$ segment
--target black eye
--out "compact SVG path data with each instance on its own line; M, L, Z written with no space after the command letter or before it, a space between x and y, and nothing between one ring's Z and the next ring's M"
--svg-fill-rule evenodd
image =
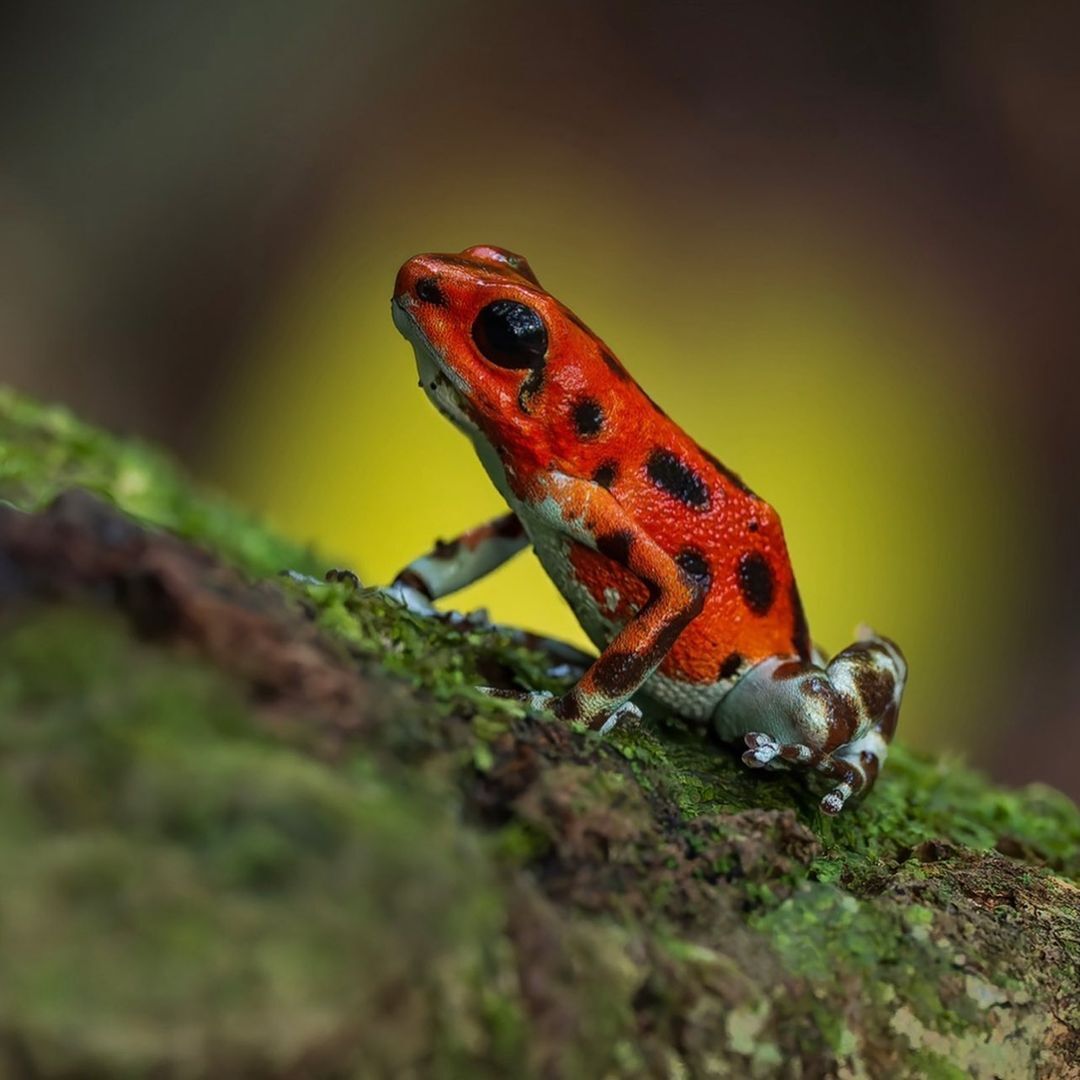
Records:
M416 295L422 301L440 306L446 305L445 298L435 279L430 276L417 281L415 288Z
M543 362L548 342L545 325L537 312L524 304L509 300L498 300L480 310L472 328L473 339L485 358L501 367L513 369L538 368Z

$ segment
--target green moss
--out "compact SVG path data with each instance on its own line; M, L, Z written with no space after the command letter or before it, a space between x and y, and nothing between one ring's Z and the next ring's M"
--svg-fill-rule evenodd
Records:
M477 837L461 827L444 790L369 766L358 755L343 772L298 755L261 732L235 689L205 667L132 642L125 627L90 613L56 610L22 623L0 639L0 924L4 931L0 1006L7 1029L18 1029L27 1058L48 1074L96 1062L109 1073L144 1073L167 1062L171 1070L226 1075L253 1068L279 1070L326 1045L340 1064L354 1057L387 1072L435 1049L462 1067L510 1066L521 1050L522 1020L513 993L489 994L491 985L507 985L497 944L504 908ZM415 974L439 970L441 981Z
M79 421L64 407L39 405L0 385L0 499L26 511L40 508L66 488L83 487L99 494L139 520L161 527L212 549L255 575L272 575L285 568L317 573L318 567L310 550L272 533L225 500L197 489L190 480L160 453L136 441L118 439Z
M877 997L876 1005L884 1006L899 996L928 1027L949 1027L978 1021L977 1009L961 994L947 1004L942 997L953 973L950 953L927 932L926 909L922 909L912 923L905 908L883 899L861 900L832 886L808 882L782 904L750 919L752 927L768 935L788 970L804 976L819 985L816 995L825 998L827 990L857 979L866 992ZM959 1017L953 1006L958 1004L965 1014Z
M929 1080L969 1080L969 1073L946 1060L938 1054L930 1051L920 1050L912 1053L909 1061L914 1074Z
M877 863L896 859L925 843L940 842L976 850L1002 849L1039 865L1048 865L1064 876L1080 881L1080 810L1067 798L1042 784L1011 791L995 787L977 773L954 761L936 761L912 754L902 746L893 747L881 781L855 814L820 820L818 827L827 849L819 874L834 877L838 869L862 877L874 874Z
M359 653L377 658L382 668L430 688L440 700L467 701L489 716L521 715L524 710L476 692L475 687L491 681L485 670L499 668L509 682L523 689L556 688L559 684L547 677L544 657L515 643L506 633L492 628L480 628L417 616L376 589L337 583L327 584L290 581L285 586L308 602L321 626L348 642Z
M1080 880L1080 812L1065 798L1040 786L1005 792L956 762L936 762L896 748L872 797L833 820L822 816L805 777L747 771L735 754L649 706L645 718L602 738L477 692L477 684L557 689L544 660L500 631L416 617L373 590L276 578L284 566L314 572L313 556L196 489L156 452L97 433L66 414L0 393L0 498L31 510L74 483L98 491L141 520L195 540L256 576L272 577L364 673L372 711L326 756L300 705L283 725L243 687L179 651L141 643L102 610L30 607L0 624L0 1024L0 1063L26 1062L40 1073L380 1075L781 1075L788 1064L807 1075L1022 1075L1060 1025L1080 1038L1080 927L1069 879Z

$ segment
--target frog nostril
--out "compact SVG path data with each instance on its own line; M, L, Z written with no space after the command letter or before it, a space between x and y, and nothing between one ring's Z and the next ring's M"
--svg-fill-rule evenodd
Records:
M425 277L418 280L415 287L416 296L422 301L439 306L446 306L446 298L433 277Z

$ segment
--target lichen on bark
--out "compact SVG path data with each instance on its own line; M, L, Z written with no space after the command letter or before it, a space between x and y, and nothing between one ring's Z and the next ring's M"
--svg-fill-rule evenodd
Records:
M499 633L413 617L371 590L284 581L279 569L315 570L320 560L195 486L153 450L96 432L67 414L0 392L0 953L0 1059L10 1075L649 1076L1080 1076L1080 812L1063 796L1040 786L1006 792L962 766L897 749L872 797L831 821L798 778L749 773L731 752L654 711L604 739L474 692L476 682L553 687L543 659Z

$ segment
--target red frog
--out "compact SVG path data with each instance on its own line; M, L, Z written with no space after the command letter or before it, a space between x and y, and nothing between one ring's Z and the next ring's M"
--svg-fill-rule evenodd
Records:
M778 515L733 472L700 446L658 407L599 338L572 311L544 290L525 258L499 248L477 245L458 254L422 254L407 261L398 273L392 304L394 323L414 347L422 387L438 410L468 436L511 511L412 562L395 578L394 593L421 608L488 573L530 544L600 654L561 697L541 692L519 695L533 706L606 732L621 716L641 714L629 700L641 689L690 720L711 724L722 739L745 743L744 762L752 768L805 766L835 781L820 803L824 813L837 814L849 798L872 787L895 732L907 663L895 643L867 631L826 664L811 642Z

